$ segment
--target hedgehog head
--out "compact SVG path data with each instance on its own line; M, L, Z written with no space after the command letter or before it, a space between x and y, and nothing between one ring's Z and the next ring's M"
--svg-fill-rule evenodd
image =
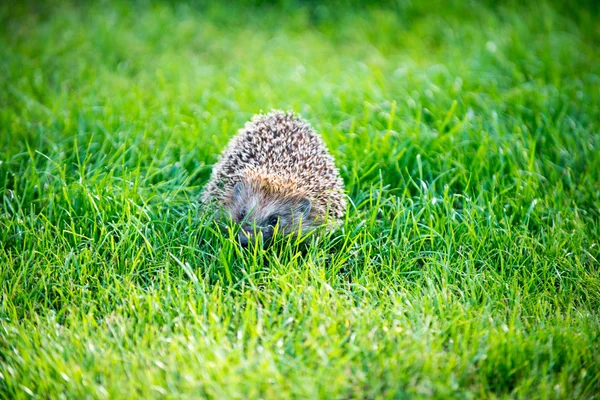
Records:
M285 235L308 230L315 224L314 212L310 199L291 180L276 176L255 175L250 174L237 182L233 187L230 210L233 221L242 225L238 237L240 244L244 247L254 240L256 235L261 235L265 244L269 243L276 231Z

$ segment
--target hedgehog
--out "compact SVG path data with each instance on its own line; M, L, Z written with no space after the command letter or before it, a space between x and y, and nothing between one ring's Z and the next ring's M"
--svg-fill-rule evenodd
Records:
M246 247L255 240L257 235L261 235L265 245L269 244L275 232L286 235L310 232L319 226L325 226L329 231L338 227L345 213L346 205L343 180L321 136L303 119L292 112L274 110L267 114L256 115L232 138L214 166L211 176L202 194L202 203L208 207L218 208L216 219L228 218L240 225L238 239L241 246Z

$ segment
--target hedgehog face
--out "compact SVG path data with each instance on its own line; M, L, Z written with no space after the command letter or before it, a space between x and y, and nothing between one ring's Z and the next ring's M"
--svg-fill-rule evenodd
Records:
M240 243L243 247L247 247L249 242L254 242L256 236L261 235L264 243L268 244L276 231L285 234L294 233L309 227L310 219L311 204L309 199L300 195L286 195L271 193L262 188L247 182L239 182L233 188L233 205L231 212L234 222L241 224L241 228L238 237Z

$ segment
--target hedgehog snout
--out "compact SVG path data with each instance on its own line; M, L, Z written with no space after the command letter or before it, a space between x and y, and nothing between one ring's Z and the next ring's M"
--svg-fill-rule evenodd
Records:
M253 243L258 239L262 239L262 241L265 246L269 244L269 243L272 238L274 231L273 227L260 227L249 224L243 224L238 234L238 240L241 246L244 248L248 247L251 243Z
M263 235L259 228L255 227L248 223L244 223L241 227L238 236L238 240L242 248L247 248L250 243L254 243L256 241L257 237Z
M246 248L248 247L249 241L249 235L247 235L245 231L240 231L240 232L238 235L238 239L241 246L241 247Z

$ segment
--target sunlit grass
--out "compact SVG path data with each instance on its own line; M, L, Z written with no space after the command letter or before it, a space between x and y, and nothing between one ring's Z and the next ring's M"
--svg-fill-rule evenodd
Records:
M181 3L72 5L71 3L0 6L0 397L137 398L166 397L252 398L555 397L580 398L600 395L600 280L598 243L600 235L600 39L596 11L553 5L511 5L402 3L386 8L295 7L202 7ZM255 112L289 108L303 115L324 136L346 183L350 206L341 230L318 236L279 242L269 249L240 250L232 233L221 232L197 201L217 156L229 139Z

